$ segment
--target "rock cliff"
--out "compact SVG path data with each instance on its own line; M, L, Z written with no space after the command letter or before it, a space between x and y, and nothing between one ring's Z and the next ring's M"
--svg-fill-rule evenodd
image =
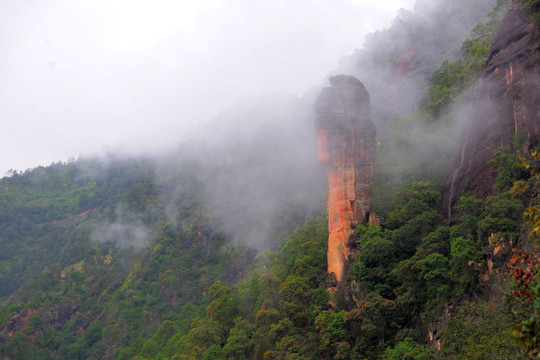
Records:
M537 144L540 136L540 32L537 26L532 23L529 13L521 8L521 1L514 0L495 34L484 73L472 93L467 126L458 152L453 160L452 167L445 180L443 190L442 211L450 220L452 216L452 206L463 191L483 199L491 194L496 176L496 170L488 165L487 161L493 158L493 151L502 146L510 145L515 134L521 133L525 139L523 146L525 150Z
M356 225L366 222L369 215L371 204L371 190L375 152L375 126L370 119L370 97L363 84L357 79L351 76L339 75L329 78L331 86L322 89L315 103L315 109L317 113L318 143L318 160L326 172L329 186L328 201L329 237L328 246L328 272L335 275L335 283L331 285L339 287L344 279L348 259L351 254L352 236Z

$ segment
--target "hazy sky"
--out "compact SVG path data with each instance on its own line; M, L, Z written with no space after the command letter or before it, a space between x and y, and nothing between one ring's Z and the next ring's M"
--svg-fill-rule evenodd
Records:
M365 33L388 26L400 8L410 9L415 0L225 0L191 1L177 0L0 0L0 119L2 139L0 143L0 176L11 168L20 170L99 151L147 151L172 146L188 136L192 128L230 106L267 93L300 94L312 85L321 83L327 73L337 67L339 58L362 46Z

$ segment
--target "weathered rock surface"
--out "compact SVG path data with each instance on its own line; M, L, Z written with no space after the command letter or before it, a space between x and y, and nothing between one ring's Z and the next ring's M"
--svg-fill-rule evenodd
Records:
M488 58L486 70L473 93L469 111L470 115L460 148L453 161L452 167L445 180L443 190L442 211L448 218L452 218L451 207L463 191L480 198L484 198L492 194L497 171L486 163L493 158L493 151L499 147L511 145L514 135L521 132L525 138L523 146L525 150L537 144L540 136L540 32L537 26L532 23L528 14L520 8L520 1L514 0L496 32Z
M339 75L330 77L330 87L323 88L316 101L317 125L319 131L318 144L318 160L326 172L329 186L328 201L329 236L328 249L328 272L335 275L337 287L343 281L348 259L351 254L351 237L356 225L366 222L369 215L371 204L371 191L375 153L375 141L376 127L370 119L370 97L363 84L357 79L351 76Z
M58 329L68 321L69 321L76 312L77 306L73 304L60 303L55 305L55 307L49 311L47 315L43 316L39 309L33 308L24 309L19 312L12 313L7 324L0 326L0 340L5 342L12 338L16 333L25 331L29 327L34 327L34 330L44 333L46 329ZM32 315L36 315L42 320L43 324L39 326L32 322Z
M2 327L2 331L1 333L4 340L12 338L15 333L24 331L28 325L30 321L31 316L37 313L37 309L33 308L29 308L17 313L11 314L10 318L8 323Z

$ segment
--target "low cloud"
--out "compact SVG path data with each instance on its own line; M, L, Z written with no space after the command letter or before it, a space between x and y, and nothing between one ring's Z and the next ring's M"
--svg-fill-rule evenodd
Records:
M115 220L108 220L97 224L92 231L90 236L91 240L100 243L113 243L121 247L139 250L143 248L151 241L153 234L151 230L134 214L126 210L120 205L115 212Z

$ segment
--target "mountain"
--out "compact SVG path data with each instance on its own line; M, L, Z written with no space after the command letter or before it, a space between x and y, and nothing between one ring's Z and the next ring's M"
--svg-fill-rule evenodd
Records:
M538 119L540 108L540 96L537 78L540 70L538 45L540 41L540 35L538 27L531 19L527 11L523 10L521 2L513 2L495 34L487 60L485 70L470 94L466 134L454 159L443 188L443 205L448 211L448 216L451 217L451 207L463 191L483 199L493 193L498 170L488 164L493 157L493 152L500 147L513 147L518 142L517 150L527 153L537 145L540 134L540 126Z
M462 1L419 1L412 12L402 12L389 29L372 34L363 48L344 58L327 87L311 89L301 98L279 96L246 103L221 114L201 130L201 135L167 153L154 157L105 156L43 166L0 179L0 353L1 359L524 359L538 356L538 238L538 101L537 62L540 0Z

